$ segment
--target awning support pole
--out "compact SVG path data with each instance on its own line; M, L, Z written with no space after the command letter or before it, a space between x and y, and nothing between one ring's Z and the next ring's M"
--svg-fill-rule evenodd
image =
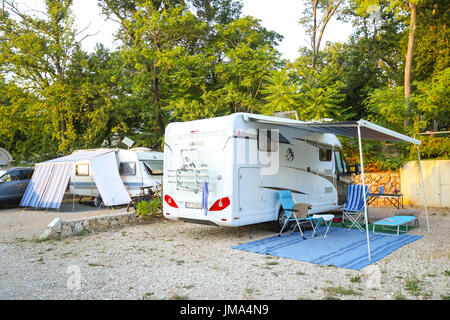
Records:
M358 135L359 149L361 168L361 174L363 190L364 204L365 217L366 235L367 240L368 256L369 261L371 261L370 239L369 234L368 220L367 205L366 199L365 180L364 170L363 155L362 150L361 133L360 126L359 124L357 128L358 130Z
M418 144L416 145L418 156L418 162L420 173L422 190L422 194L424 203L424 207L426 216L427 225L427 229L428 233L430 231L429 224L428 214L425 189L423 174L422 170L420 153Z

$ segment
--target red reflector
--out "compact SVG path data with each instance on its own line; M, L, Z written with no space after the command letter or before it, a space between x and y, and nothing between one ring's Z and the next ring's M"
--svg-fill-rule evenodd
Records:
M213 204L209 210L210 211L219 211L224 209L230 205L230 199L227 197L225 197L218 200Z
M170 215L170 213L166 213L166 215Z
M194 130L190 131L190 133L195 133L200 131L198 130Z
M225 221L227 220L222 218L221 221Z
M177 204L175 202L172 197L168 196L170 195L166 195L165 194L164 199L169 206L176 208L178 208Z

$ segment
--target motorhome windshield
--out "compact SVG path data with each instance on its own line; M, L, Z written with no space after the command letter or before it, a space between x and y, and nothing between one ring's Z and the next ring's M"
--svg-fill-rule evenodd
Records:
M341 150L337 149L335 152L336 166L339 174L347 174L348 172L348 165L343 155Z
M161 160L144 160L142 161L146 170L149 175L162 175L163 173L163 161Z

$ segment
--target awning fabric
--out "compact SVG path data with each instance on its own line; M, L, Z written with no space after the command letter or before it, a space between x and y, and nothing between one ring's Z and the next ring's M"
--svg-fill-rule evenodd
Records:
M117 164L114 150L108 149L103 150L98 150L78 152L62 157L36 164L34 172L30 182L20 204L21 207L51 208L59 208L70 178L75 162L81 160L87 160L90 162L94 177L95 182L105 205L118 205L127 203L131 201L127 191L120 177Z
M314 132L329 133L337 135L358 138L358 126L360 129L362 139L378 140L383 141L399 141L412 143L417 145L421 145L421 141L364 120L343 122L327 122L323 123L307 122L281 118L277 119L271 117L259 115L246 115L245 120L284 126L308 130Z
M129 203L131 200L118 171L116 157L114 152L104 154L89 159L93 173L95 183L102 197L103 203L106 205L116 205Z

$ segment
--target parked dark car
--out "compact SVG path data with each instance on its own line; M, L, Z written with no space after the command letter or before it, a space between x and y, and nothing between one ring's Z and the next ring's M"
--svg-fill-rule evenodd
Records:
M0 203L19 203L21 200L26 190L29 183L34 170L33 168L15 167L4 170L0 170Z

